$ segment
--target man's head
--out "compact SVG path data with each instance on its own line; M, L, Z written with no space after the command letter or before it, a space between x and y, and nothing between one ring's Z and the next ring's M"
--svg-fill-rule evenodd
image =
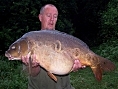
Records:
M41 29L54 30L55 28L55 27L57 20L58 16L58 12L57 8L53 5L52 4L48 4L44 6L43 6L40 11L39 18L39 19L41 22Z

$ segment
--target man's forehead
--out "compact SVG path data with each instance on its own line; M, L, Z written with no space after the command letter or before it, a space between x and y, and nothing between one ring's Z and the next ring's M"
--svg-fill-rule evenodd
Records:
M43 8L47 9L45 8L53 8L57 9L55 6L51 5L47 5Z
M58 15L58 12L57 8L54 6L46 5L44 8L44 12L47 11L45 12L50 11L52 11L57 12Z

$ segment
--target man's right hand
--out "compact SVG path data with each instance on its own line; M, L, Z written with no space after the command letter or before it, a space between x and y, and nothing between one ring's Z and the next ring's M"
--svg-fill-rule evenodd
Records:
M30 66L34 67L39 66L39 63L36 62L36 55L34 53L32 56L31 54L31 58L29 55L25 56L22 56L21 61L22 59L22 61L26 66L30 64L30 60L32 65Z
M40 71L40 67L39 63L36 62L36 55L31 55L31 58L28 54L27 56L22 56L21 60L25 65L26 67L31 68L28 70L32 70L29 72L31 72L30 75L33 76L39 75L38 74Z

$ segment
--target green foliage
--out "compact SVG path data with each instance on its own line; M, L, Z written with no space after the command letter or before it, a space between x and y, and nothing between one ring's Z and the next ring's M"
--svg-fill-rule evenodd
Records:
M4 45L6 50L10 44L20 37L25 33L29 31L36 30L40 30L40 23L38 17L39 11L40 13L40 8L47 3L51 3L53 4L58 8L59 12L59 18L58 20L56 29L59 30L66 32L70 34L73 34L74 31L72 22L71 21L69 11L77 12L77 8L76 1L73 0L67 3L63 0L60 1L56 0L33 0L35 1L29 0L14 0L11 0L7 1L2 1L0 8L1 15L0 18L0 29L3 29L0 32L1 35L0 36L1 39L5 39Z
M101 14L100 12L101 16L101 24L100 28L102 29L99 33L99 35L103 40L104 41L108 40L112 38L117 38L118 36L118 0L111 0L108 5L105 12L104 10Z
M118 39L113 39L109 40L105 43L102 44L98 47L96 47L94 48L98 50L95 50L96 53L104 57L108 58L108 59L113 61L117 61L118 57L117 54L118 56L118 46L117 42L118 44Z
M95 78L91 69L89 68L85 68L87 69L79 70L78 72L74 72L70 74L71 83L75 88L76 89L117 89L118 88L118 84L116 83L118 83L118 79L116 78L118 78L117 74L118 76L118 68L115 69L115 71L107 72L108 73L103 73L103 76L102 81L98 82ZM116 64L117 67L118 65L118 63L114 63Z
M25 75L23 73L22 75L21 69L22 71L21 63L18 61L8 61L8 59L6 60L7 59L1 56L0 57L1 61L0 59L0 89L26 89L27 87L27 79Z

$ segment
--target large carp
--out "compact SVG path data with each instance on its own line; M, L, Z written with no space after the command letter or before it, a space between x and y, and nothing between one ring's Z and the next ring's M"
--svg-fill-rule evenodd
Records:
M40 66L47 70L47 72L49 72L51 77L56 81L57 81L56 77L53 74L63 75L71 72L74 62L75 59L79 60L83 67L84 66L89 66L92 70L94 74L96 79L99 81L102 79L102 75L103 71L110 71L115 69L115 66L111 61L96 54L92 51L89 48L84 42L77 38L71 35L55 30L43 30L39 31L32 31L25 34L11 45L7 51L6 50L5 56L8 57L9 60L21 60L21 56L25 56L29 54L36 54L36 59L37 63L40 63Z

